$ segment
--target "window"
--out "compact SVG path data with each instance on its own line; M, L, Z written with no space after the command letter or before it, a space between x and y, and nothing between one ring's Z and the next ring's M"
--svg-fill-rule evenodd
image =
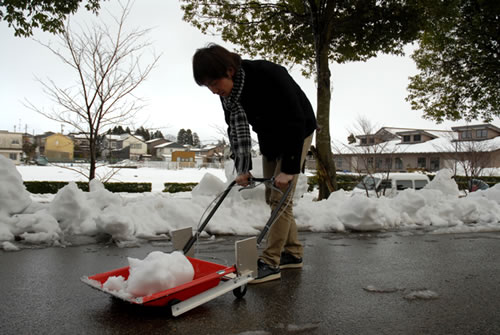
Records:
M468 130L466 131L462 131L461 136L462 139L468 139L472 138L472 131Z
M12 139L12 144L20 144L19 140L15 139L13 141Z
M418 190L422 189L428 182L425 180L416 180L414 181L415 183L415 189Z
M342 157L336 157L335 160L335 165L337 169L341 169L342 167L343 162Z
M111 142L111 148L116 148L117 147L117 143L115 142Z
M438 171L440 168L440 161L439 157L434 157L430 159L430 170L433 171Z
M487 130L485 129L478 129L480 130L476 130L476 137L479 138L486 138L487 136Z
M376 158L375 165L376 163L376 169L382 169L382 158Z
M370 144L374 144L375 142L375 140L372 136L370 139L369 137L369 142Z
M404 169L403 168L403 162L401 158L397 157L396 159L395 157L395 169L400 170Z
M419 134L415 135L413 137L414 142L420 142L421 140L421 135Z
M362 138L361 140L361 144L367 144L367 139L366 138Z
M411 140L411 136L409 135L404 135L403 138L403 142L410 142Z
M133 143L130 145L131 149L142 149L142 144L140 143Z
M389 191L392 187L392 180L390 179L384 179L380 184L377 191L383 193L381 194L385 195L385 192L388 188Z
M413 188L412 181L413 180L397 180L396 182L396 186L397 190L404 190L408 188Z
M387 170L391 170L392 168L392 159L390 158L385 158L385 167Z
M367 168L372 168L373 166L373 157L369 157L367 160Z
M363 179L356 187L362 189L371 190L375 189L376 185L379 183L380 179L372 176L365 176Z
M425 170L426 166L426 158L424 157L418 157L417 160L417 167L420 168L424 168Z
M9 153L9 158L12 160L17 160L17 153Z

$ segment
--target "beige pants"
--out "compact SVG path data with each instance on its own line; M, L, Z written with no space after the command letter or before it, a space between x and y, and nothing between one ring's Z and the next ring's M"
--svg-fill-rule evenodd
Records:
M267 245L260 258L270 265L275 266L279 266L281 252L284 251L296 257L302 257L303 253L303 247L298 238L298 232L293 213L293 197L296 185L299 175L295 175L291 182L292 189L288 195L285 202L280 210L281 215L276 220L271 227L267 236ZM264 178L270 178L278 175L281 171L281 160L269 160L263 156L263 172ZM266 187L266 202L271 206L271 211L275 209L283 195L279 192L269 187ZM312 134L304 140L301 161L301 167L304 162L312 141Z

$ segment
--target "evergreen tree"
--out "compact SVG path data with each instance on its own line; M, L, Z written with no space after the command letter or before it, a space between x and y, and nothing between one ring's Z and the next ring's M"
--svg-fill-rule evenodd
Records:
M157 130L152 136L153 139L159 138L163 139L164 137L161 131Z
M193 144L193 135L191 129L187 129L185 135L185 140L184 144L187 144L192 146Z
M185 138L186 130L183 128L179 130L177 137L177 143L182 144L186 144L185 142Z
M199 137L197 133L195 131L193 134L192 143L193 141L193 146L199 148L201 147L201 142Z

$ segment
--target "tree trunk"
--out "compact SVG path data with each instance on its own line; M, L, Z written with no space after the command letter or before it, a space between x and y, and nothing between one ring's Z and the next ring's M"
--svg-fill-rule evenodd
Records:
M97 149L96 147L97 141L97 137L94 133L93 129L90 130L89 145L90 157L89 178L89 182L93 179L95 178L96 162L96 153Z
M326 199L336 188L336 177L335 166L331 149L331 142L329 120L331 96L330 85L330 74L328 58L328 46L321 46L321 43L318 43L317 52L317 118L319 130L316 134L316 147L317 157L316 155L318 173L319 193L318 200Z

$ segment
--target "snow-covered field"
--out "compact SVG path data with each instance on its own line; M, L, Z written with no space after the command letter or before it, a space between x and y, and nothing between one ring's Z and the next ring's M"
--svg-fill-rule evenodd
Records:
M46 180L69 181L86 180L73 171L56 167L16 166L9 160L0 155L0 245L5 250L15 250L33 245L54 246L82 243L90 243L103 236L110 236L120 245L131 245L152 239L167 238L171 230L188 226L196 228L213 201L234 178L231 165L224 170L210 169L163 170L150 168L122 169L114 177L112 181L152 182L153 192L140 194L117 194L107 191L99 181L95 180L90 185L91 191L87 193L78 189L75 183L70 183L55 195L38 195L27 193L22 180ZM443 169L425 189L418 191L407 189L394 198L368 198L339 190L323 201L314 201L315 193L306 193L307 187L305 175L300 177L294 202L294 212L300 230L318 232L379 231L393 230L411 233L426 231L430 233L450 233L500 231L500 184L485 191L478 191L460 199L457 184L452 180L450 171ZM270 211L264 201L264 186L240 191L235 187L224 201L206 228L207 234L257 235L269 217ZM191 193L175 194L162 193L163 182L200 182ZM259 176L258 168L254 175Z

